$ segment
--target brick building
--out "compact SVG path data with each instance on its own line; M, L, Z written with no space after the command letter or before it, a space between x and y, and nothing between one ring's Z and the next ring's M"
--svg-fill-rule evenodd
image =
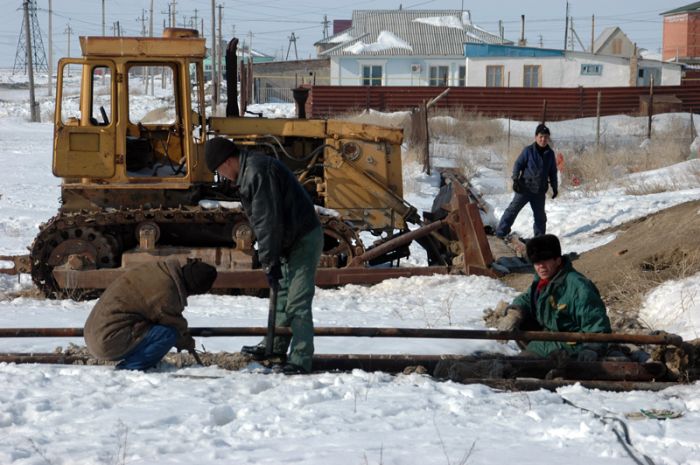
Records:
M700 2L694 2L694 3L661 13L663 17L663 37L662 58L664 61L671 60L689 64L700 64Z

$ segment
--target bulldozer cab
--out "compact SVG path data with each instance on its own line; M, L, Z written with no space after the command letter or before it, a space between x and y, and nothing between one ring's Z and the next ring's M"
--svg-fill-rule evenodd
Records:
M55 121L53 173L64 179L64 184L76 183L115 187L139 184L161 188L188 188L193 182L210 180L212 176L200 162L204 140L204 93L202 64L204 56L204 41L195 37L179 37L166 39L83 37L81 41L83 59L63 59L59 61Z

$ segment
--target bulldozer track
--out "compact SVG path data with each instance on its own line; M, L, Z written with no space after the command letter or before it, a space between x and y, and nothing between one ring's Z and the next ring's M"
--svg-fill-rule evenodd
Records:
M212 209L204 209L200 207L183 207L181 208L125 209L106 211L61 212L40 226L40 231L30 247L29 260L33 282L45 296L52 298L63 298L84 299L96 297L101 291L89 289L61 289L52 275L53 268L64 263L71 254L82 253L90 257L90 265L98 269L119 267L121 254L127 248L125 243L136 242L135 232L138 225L147 222L163 225L168 224L205 225L217 224L222 225L249 222L241 208L227 209L219 207ZM338 218L323 215L319 217L326 238L320 266L325 267L343 267L348 265L353 257L364 252L364 246L355 231Z

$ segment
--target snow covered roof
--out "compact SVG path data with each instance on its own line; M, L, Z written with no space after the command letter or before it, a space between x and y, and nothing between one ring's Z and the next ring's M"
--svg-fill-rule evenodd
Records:
M316 45L328 44L335 45L319 55L443 55L463 56L463 43L513 44L471 23L467 13L460 10L356 10L353 12L352 27L341 33L320 41Z

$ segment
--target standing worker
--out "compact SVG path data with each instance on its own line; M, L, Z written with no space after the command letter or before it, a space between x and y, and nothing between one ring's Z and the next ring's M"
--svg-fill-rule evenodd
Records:
M552 199L556 198L558 194L557 166L554 151L549 147L550 129L544 124L539 124L536 129L534 143L524 148L514 164L512 175L514 197L501 218L495 233L497 237L504 238L508 235L517 216L524 206L529 203L533 212L534 220L534 236L539 236L546 233L546 224L545 201L549 181L552 189Z
M263 153L250 151L241 152L231 140L221 137L216 137L205 142L205 155L207 167L232 182L238 188L242 205L257 239L258 257L267 277L271 290L279 285L276 309L276 326L291 327L292 337L274 336L273 355L285 357L289 348L290 354L282 368L284 374L307 373L311 372L314 349L313 340L312 302L315 290L315 276L323 246L323 233L311 198L291 171L280 161ZM261 361L266 355L266 340L254 346L244 346L241 351Z
M504 315L497 324L498 329L504 331L513 331L519 329L561 332L600 333L611 333L611 327L605 306L595 285L583 275L574 269L569 258L562 256L560 242L556 236L547 234L530 239L526 245L527 256L534 265L536 276L528 290L519 296L505 310ZM526 345L526 355L546 357L556 352L561 351L582 361L588 362L595 361L602 355L606 347L603 343L572 343L549 341L533 341Z
M120 360L116 369L145 370L154 367L173 346L180 350L194 351L195 342L188 332L188 323L182 314L186 305L188 296L206 293L211 287L218 273L215 268L200 261L189 262L181 267L177 259L162 261L141 265L124 273L106 289L89 315L84 328L84 336L89 352L99 360Z

